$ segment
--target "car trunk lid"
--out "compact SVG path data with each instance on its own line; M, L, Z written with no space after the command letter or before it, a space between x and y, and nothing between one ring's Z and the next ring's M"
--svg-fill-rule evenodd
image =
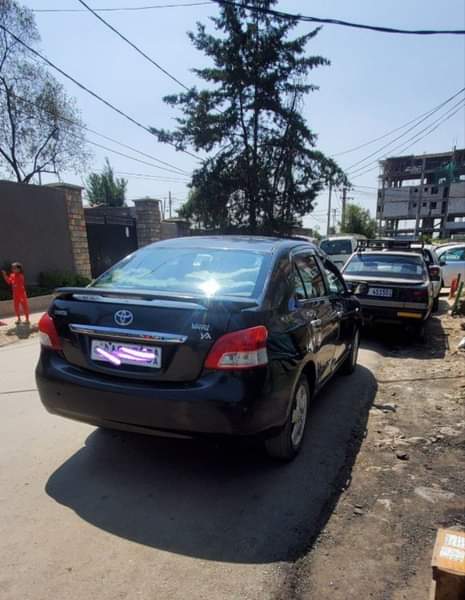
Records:
M215 340L228 331L230 315L247 307L256 306L255 301L218 298L212 299L132 291L107 290L95 288L63 288L58 291L50 311L53 316L66 360L71 364L111 376L169 382L194 381L202 370L205 359Z

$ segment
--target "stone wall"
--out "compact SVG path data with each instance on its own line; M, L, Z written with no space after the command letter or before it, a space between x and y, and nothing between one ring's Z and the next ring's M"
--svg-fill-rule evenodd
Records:
M161 238L161 220L160 201L155 199L141 199L135 201L137 225L137 236L139 248L162 239Z

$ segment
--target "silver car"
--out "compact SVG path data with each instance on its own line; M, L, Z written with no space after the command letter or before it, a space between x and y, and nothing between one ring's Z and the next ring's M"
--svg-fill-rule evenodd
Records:
M435 250L435 253L438 258L441 267L443 283L444 287L450 287L453 279L459 274L461 275L461 280L465 282L465 244L459 244L451 246L446 246Z

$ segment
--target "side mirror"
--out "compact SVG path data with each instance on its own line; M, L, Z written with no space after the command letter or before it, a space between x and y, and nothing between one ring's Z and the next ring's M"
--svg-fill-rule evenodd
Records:
M367 284L363 283L359 283L355 288L354 293L356 295L363 295L367 294L368 290L368 288Z
M440 259L439 261L439 265L442 266L446 266L447 263L446 262L444 259Z
M433 265L428 268L431 281L441 281L441 270L439 266Z

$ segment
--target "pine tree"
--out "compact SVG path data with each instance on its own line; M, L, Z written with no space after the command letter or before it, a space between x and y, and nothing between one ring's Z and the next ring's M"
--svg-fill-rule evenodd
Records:
M208 84L207 89L192 88L185 93L165 97L165 102L182 110L183 116L177 119L178 127L174 132L153 129L161 141L173 143L181 150L191 146L197 151L204 151L209 155L193 173L190 198L179 213L194 220L202 227L224 231L244 230L253 233L285 233L301 223L301 218L312 210L315 197L330 180L336 185L346 180L336 163L315 148L317 136L307 125L301 113L304 96L316 90L316 86L306 81L308 74L317 67L329 65L329 61L320 56L306 56L306 45L318 34L318 29L291 40L289 36L296 25L295 19L285 19L227 4L220 7L220 17L212 19L218 35L209 34L204 24L197 23L197 32L188 34L192 43L213 62L213 66L193 71ZM275 4L276 0L250 0L248 4L267 9Z
M91 206L101 206L120 207L125 205L125 196L127 185L127 180L114 177L114 172L109 162L108 158L105 158L105 166L101 173L91 173L86 180L86 188L87 200Z

